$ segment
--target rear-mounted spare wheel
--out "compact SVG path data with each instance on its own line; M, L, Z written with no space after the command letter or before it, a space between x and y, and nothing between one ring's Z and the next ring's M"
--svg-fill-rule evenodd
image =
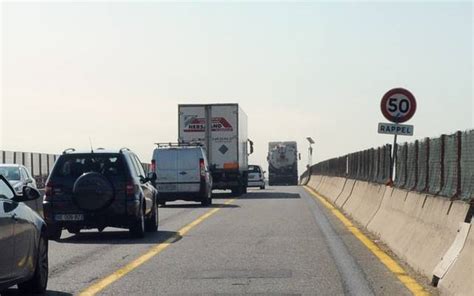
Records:
M75 182L73 188L73 201L76 205L76 206L82 210L92 212L99 211L108 207L113 202L115 194L113 186L109 180L101 174L93 172L82 174Z

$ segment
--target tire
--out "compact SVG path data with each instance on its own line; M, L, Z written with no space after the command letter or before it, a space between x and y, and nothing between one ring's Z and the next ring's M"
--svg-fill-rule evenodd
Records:
M47 224L45 235L47 239L52 240L56 240L56 241L60 239L62 232L62 228L56 225L52 224L48 225Z
M259 187L261 188L259 189L264 190L265 189L265 185Z
M247 194L247 186L244 185L241 190L243 194Z
M146 232L156 232L158 229L158 217L159 219L158 212L158 207L156 203L157 202L155 202L152 207L151 212L148 218L145 222L145 228Z
M157 203L159 204L158 205L161 207L165 207L166 205L166 201L161 201Z
M48 271L49 267L48 260L48 242L46 238L42 235L41 235L38 248L38 252L36 266L33 277L27 281L19 284L18 285L19 290L25 294L35 293L33 294L45 293L48 281Z
M81 230L81 228L79 227L69 227L71 228L67 228L67 231L71 234L79 234Z
M132 237L137 238L143 238L145 234L145 220L143 212L143 209L140 213L139 217L133 221L132 221L129 231Z
M207 194L203 199L201 202L201 205L204 206L210 206L212 203L212 190L209 190Z

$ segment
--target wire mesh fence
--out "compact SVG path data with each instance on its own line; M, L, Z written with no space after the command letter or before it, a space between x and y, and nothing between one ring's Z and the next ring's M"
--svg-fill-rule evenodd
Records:
M397 144L396 155L396 161L394 169L394 186L400 188L433 194L453 199L474 200L474 129L432 139L428 138L410 143ZM311 167L311 174L318 175L336 176L384 184L391 183L392 148L390 144L385 146L353 153L340 157L327 160L316 164Z

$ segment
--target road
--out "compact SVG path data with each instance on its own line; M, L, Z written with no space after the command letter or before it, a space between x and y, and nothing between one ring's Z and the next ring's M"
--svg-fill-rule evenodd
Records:
M73 236L64 231L60 242L50 242L50 275L47 295L66 295L77 294L111 274L116 275L124 271L122 267L138 258L142 262L138 267L129 269L123 277L111 280L99 289L99 295L204 295L215 294L328 295L411 295L401 282L329 212L302 187L290 187L270 187L266 190L252 190L247 194L234 200L227 194L215 194L213 210L194 203L177 202L160 209L160 224L158 233L148 234L145 239L131 239L126 230L108 228L103 233L88 231ZM177 231L212 210L212 216L202 218L187 228L183 236ZM153 255L143 259L143 255L158 244L166 245ZM7 295L20 295L13 287Z

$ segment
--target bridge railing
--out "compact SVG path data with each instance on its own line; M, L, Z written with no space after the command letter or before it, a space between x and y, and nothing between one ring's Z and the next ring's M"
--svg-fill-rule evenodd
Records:
M410 143L404 143L397 145L397 160L395 164L393 185L399 188L447 197L453 199L474 200L474 129L434 138L427 138ZM357 152L324 161L311 166L311 174L316 175L337 176L383 184L390 183L391 159L391 145L384 146ZM302 177L309 175L307 170Z

